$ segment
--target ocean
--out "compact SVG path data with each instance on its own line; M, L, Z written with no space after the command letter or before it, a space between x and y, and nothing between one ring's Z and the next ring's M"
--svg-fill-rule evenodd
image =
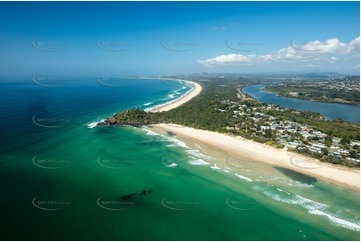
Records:
M234 157L220 150L177 137L170 133L155 133L150 127L94 127L95 123L120 111L131 108L147 109L181 97L192 88L185 83L173 80L111 77L73 78L49 76L27 77L2 77L0 83L1 128L0 185L3 196L1 200L2 240L359 240L360 218L359 192L348 190L286 169L265 164L257 164Z

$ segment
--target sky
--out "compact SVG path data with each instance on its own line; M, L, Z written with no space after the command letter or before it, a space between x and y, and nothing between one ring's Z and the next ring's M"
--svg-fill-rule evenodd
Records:
M43 74L70 75L174 75L206 72L213 73L237 73L336 72L344 74L359 74L360 66L360 2L0 2L0 75L39 75Z

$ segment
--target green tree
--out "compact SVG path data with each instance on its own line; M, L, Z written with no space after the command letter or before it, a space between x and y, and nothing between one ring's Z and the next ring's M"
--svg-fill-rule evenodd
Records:
M327 148L321 148L321 150L322 154L327 156L329 152Z
M349 144L350 143L350 139L349 136L343 136L340 142L342 145Z
M268 127L265 131L265 137L267 138L271 138L272 136L272 130L269 128Z
M354 150L351 150L350 153L350 157L353 158L359 158L359 157L358 153Z

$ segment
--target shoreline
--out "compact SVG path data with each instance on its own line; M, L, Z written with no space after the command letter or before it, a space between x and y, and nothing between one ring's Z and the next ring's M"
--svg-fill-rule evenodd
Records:
M138 78L147 79L166 80L164 81L170 80L188 83L192 88L185 93L181 96L176 99L170 101L162 104L156 105L156 106L145 109L144 110L144 111L152 113L167 111L168 111L174 108L178 107L187 102L196 96L202 91L202 87L198 83L187 80L179 79L164 78L142 77L136 77ZM93 122L87 124L87 127L91 129L95 127L99 124L103 122L105 119L104 120Z
M287 151L287 148L279 149L244 138L240 136L232 136L228 134L224 134L206 130L197 129L175 124L163 124L155 124L150 126L153 131L158 133L171 132L180 137L193 143L197 142L221 150L242 160L247 160L253 162L266 164L283 167L300 173L312 176L321 180L326 181L339 186L360 192L360 170L358 169L345 167L328 163L322 162L317 159L309 157L296 153ZM193 87L180 97L174 100L144 110L152 113L168 111L182 105L201 93L202 87L197 83L188 80L161 78L148 78L150 79L173 80L187 83Z
M184 126L172 124L157 124L152 126L152 130L156 132L171 132L180 137L191 142L199 142L210 147L213 147L229 153L241 159L256 162L283 167L304 174L309 175L324 181L346 188L360 192L360 170L351 168L338 166L333 164L320 162L319 160L299 154L287 151L286 148L282 149L279 149L249 140L242 138L205 130L196 129Z
M155 112L159 112L168 111L174 108L178 107L187 102L196 96L202 91L202 86L197 83L191 81L178 79L170 79L158 78L156 79L167 80L173 80L182 82L186 82L193 87L183 95L180 97L174 100L172 100L166 103L155 106L145 110L145 111L155 113Z
M178 136L187 140L200 142L208 146L213 147L228 152L234 156L254 162L259 162L283 167L300 173L309 175L322 180L353 190L360 192L360 170L322 162L314 158L308 157L297 153L289 152L286 148L282 149L278 149L273 147L240 137L233 136L205 130L196 129L184 126L172 124L157 124L152 126L155 131L171 132ZM172 101L149 109L149 112L158 112L167 111L177 107L188 101L199 94L203 88L199 84L190 81L175 79L178 81L183 81L193 85L192 89L178 99Z

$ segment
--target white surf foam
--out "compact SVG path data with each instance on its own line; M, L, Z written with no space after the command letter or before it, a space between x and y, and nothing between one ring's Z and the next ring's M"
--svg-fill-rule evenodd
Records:
M166 136L165 137L166 140L171 142L175 144L175 145L183 148L188 148L186 149L190 148L183 142L179 140L174 137L170 137Z
M153 136L158 136L162 137L162 140L160 141L172 142L172 144L169 144L166 146L171 147L176 147L176 146L188 149L190 148L183 142L179 140L174 137L162 135L152 131L148 128L147 127L143 127L142 129L147 132L146 135Z
M198 150L194 149L188 149L190 150L186 150L186 154L187 153L198 158L207 159L213 159L213 158L202 153Z
M97 124L105 121L107 119L103 119L101 120L99 121L101 122L94 122L87 124L87 127L91 129L97 126Z
M234 174L241 179L245 180L249 182L252 182L253 180L247 177L240 175L236 173Z
M92 129L93 128L97 126L98 122L92 122L94 123L87 124L88 128Z
M210 167L210 168L214 170L217 170L222 169L216 165L218 164L215 164Z
M356 231L360 231L360 224L355 221L349 221L345 219L337 217L325 211L327 209L328 205L318 202L312 200L298 195L293 195L278 188L276 190L287 193L287 195L281 195L281 193L276 193L263 189L259 186L254 186L255 189L263 192L267 196L277 201L299 206L306 209L310 214L318 215L327 217L333 225Z
M147 128L144 127L141 129L147 132L146 135L151 136L159 136L161 135L152 131Z
M314 187L312 184L308 184L304 183L298 181L288 180L287 184L290 186L297 187L303 187L307 188Z
M159 136L159 134L149 130L146 135L153 136Z
M283 192L281 193L276 191L276 190L280 190L276 187L271 188L273 189L275 188L277 189L272 191L266 190L268 188L264 188L260 186L256 185L254 188L259 191L260 191L267 196L277 201L294 205L297 205L304 208L308 210L323 209L327 208L329 206L328 205L318 202L312 200L301 196Z
M201 159L196 159L194 160L189 160L188 163L192 165L207 165L211 164Z
M165 166L167 167L171 167L169 168L173 167L176 167L178 165L176 163L172 163L168 165Z
M312 214L323 216L325 216L329 219L332 224L345 228L356 231L360 231L360 224L354 223L334 216L324 212L325 211L317 210L310 210L309 213Z

